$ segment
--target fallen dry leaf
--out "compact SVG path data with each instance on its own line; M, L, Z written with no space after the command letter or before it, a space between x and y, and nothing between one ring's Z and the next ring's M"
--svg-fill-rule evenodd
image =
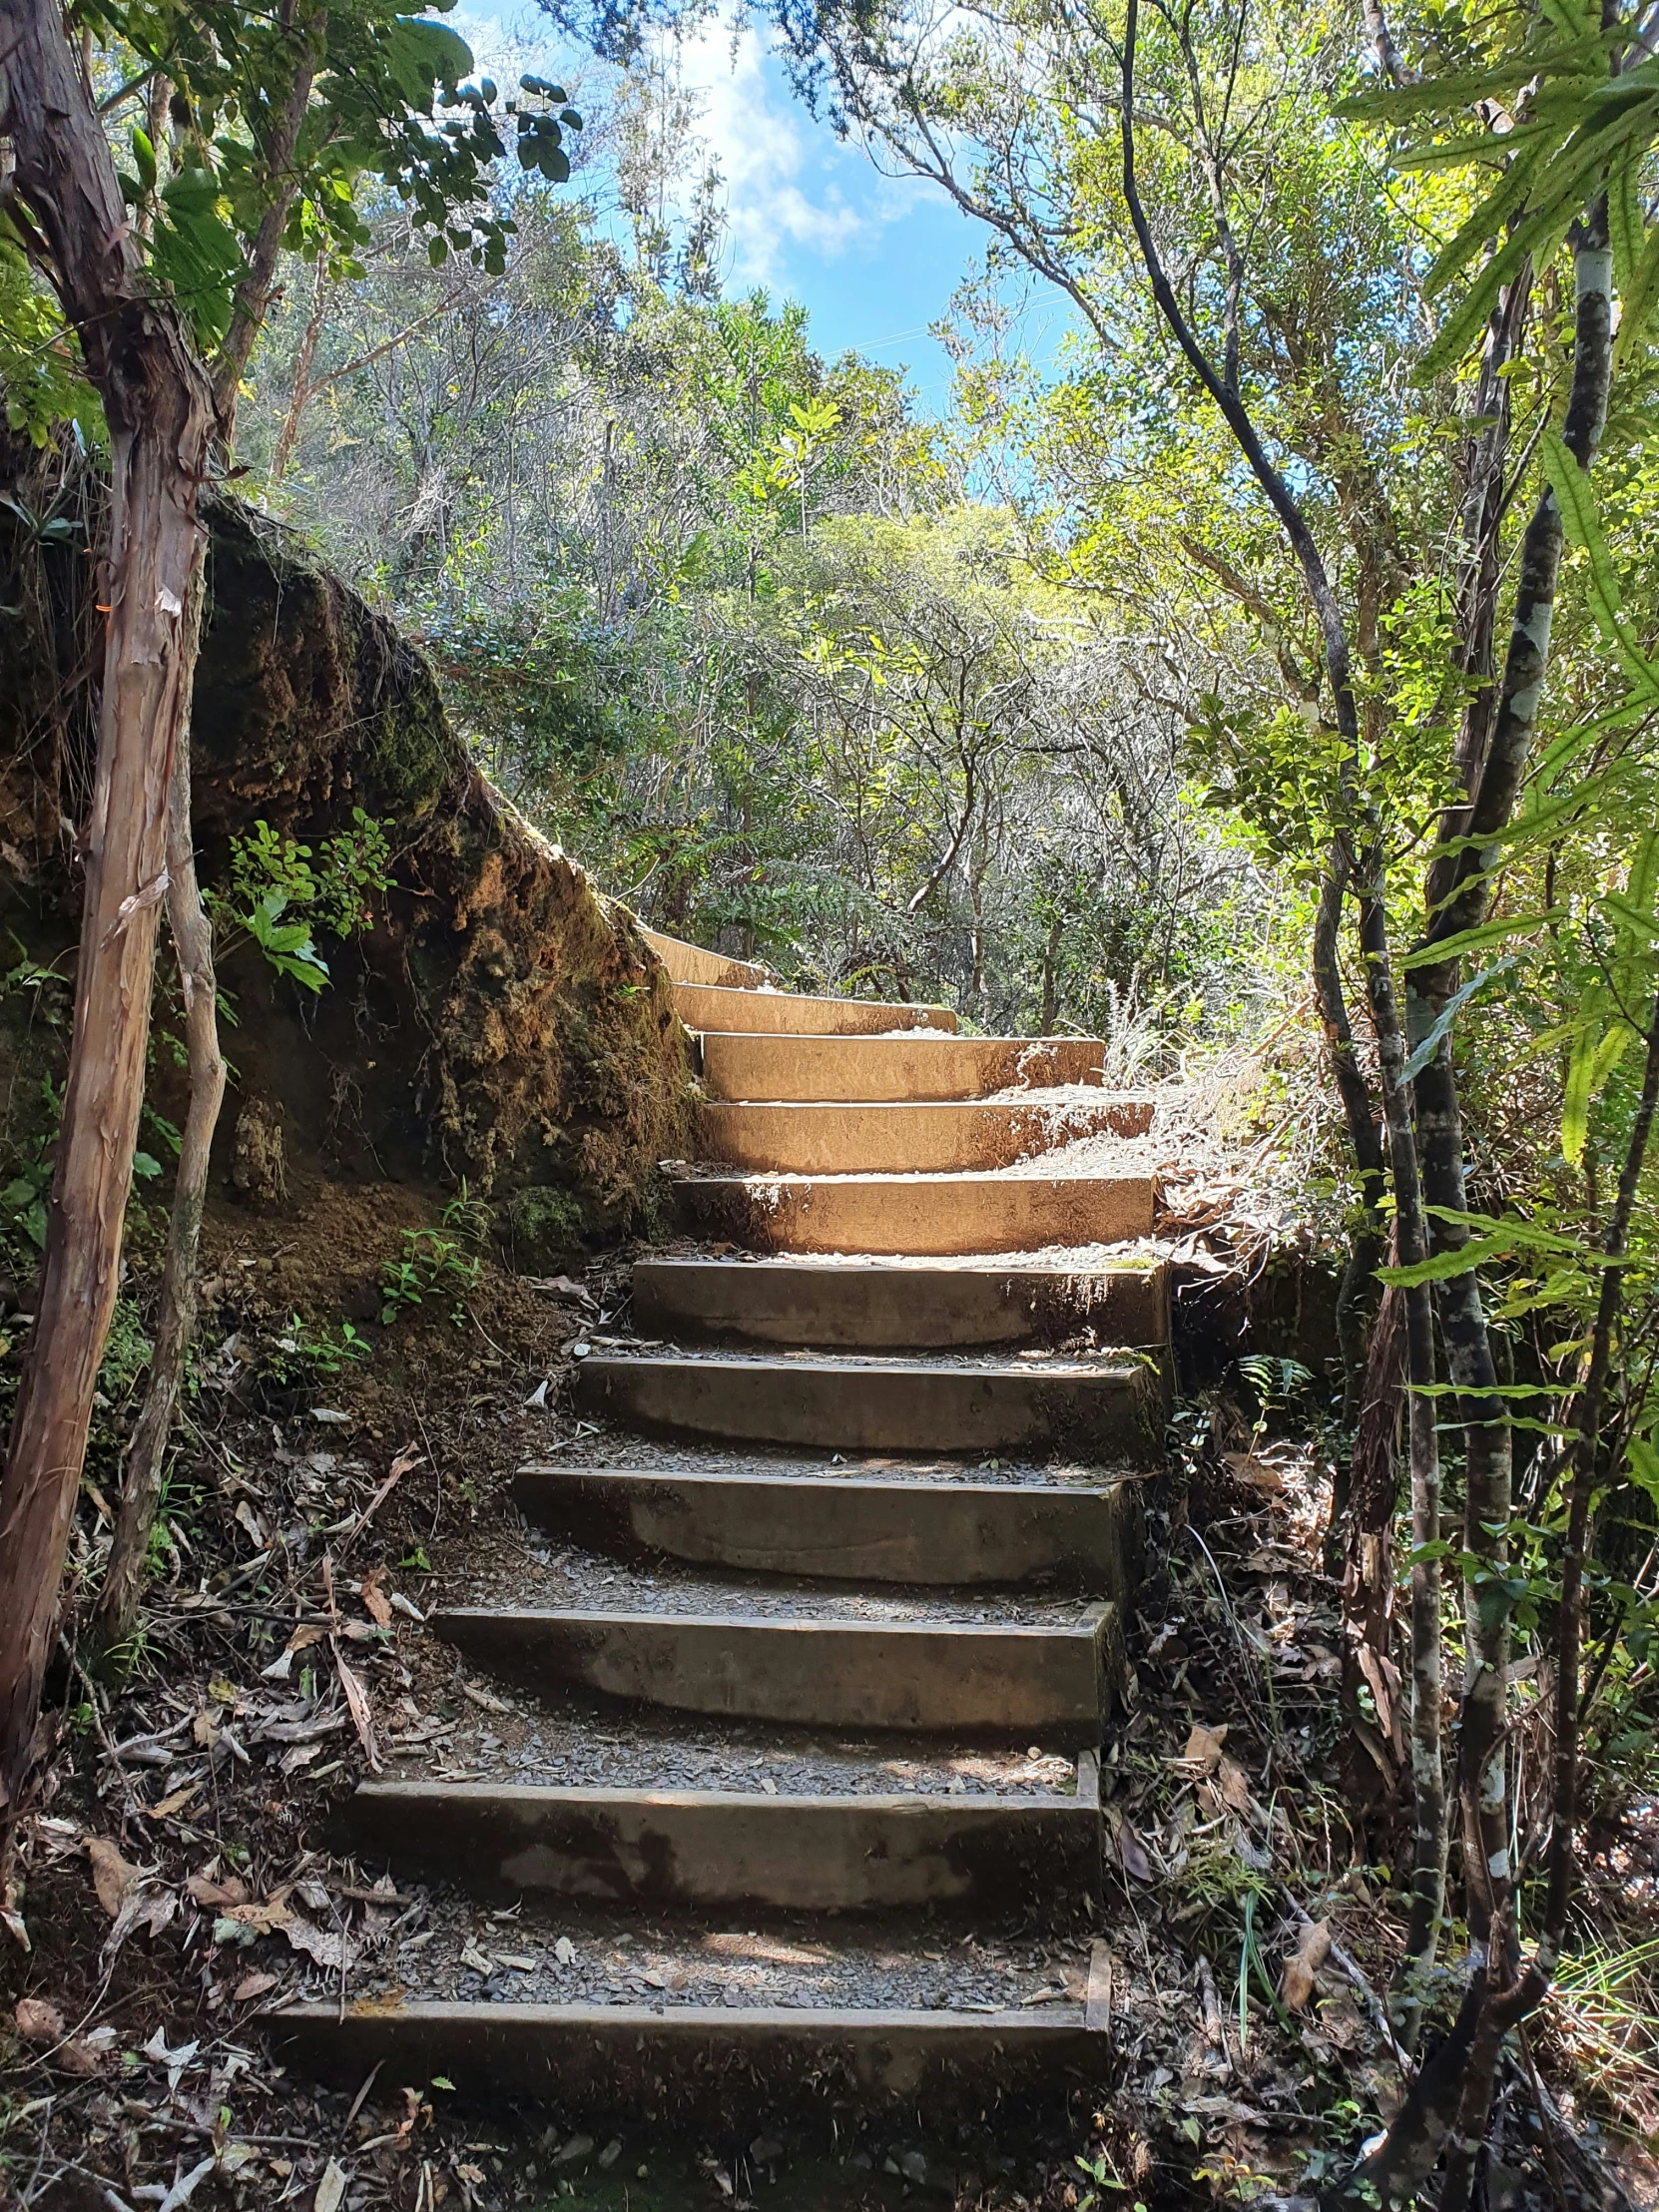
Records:
M1282 1493L1286 1486L1282 1473L1269 1462L1249 1453L1239 1452L1227 1452L1222 1455L1225 1463L1238 1479L1268 1494Z
M1317 1975L1331 1948L1332 1936L1328 1922L1308 1922L1301 1930L1297 1950L1286 1963L1282 1985L1282 1996L1287 2009L1294 2012L1304 2009L1314 1993Z
M242 1904L231 1908L225 1917L232 1922L254 1929L257 1933L266 1934L281 1928L289 1916L289 1909L286 1901L290 1892L284 1888L267 1901Z
M509 1703L487 1689L462 1681L459 1686L464 1697L482 1710L501 1715L509 1715L513 1709Z
M1247 1815L1251 1807L1249 1780L1244 1768L1236 1761L1224 1755L1220 1759L1216 1778L1222 1798L1231 1810L1241 1815Z
M393 1610L381 1585L385 1574L384 1568L377 1568L363 1578L360 1590L361 1603L373 1622L380 1628L390 1627Z
M1130 1880L1142 1884L1150 1884L1154 1878L1153 1868L1144 1849L1130 1824L1126 1820L1119 1823L1115 1837L1118 1859L1124 1873Z
M147 1808L147 1817L154 1821L168 1818L180 1811L200 1794L205 1785L201 1778L181 1787L154 1805Z
M49 2000L25 1997L16 2004L13 2020L19 2034L25 2041L44 2044L58 2042L66 2031L63 2013Z
M346 2170L334 2159L330 2157L316 2186L314 2201L314 2212L337 2212L345 2194L348 2178Z
M1180 1763L1200 1775L1208 1775L1216 1770L1222 1758L1222 1748L1228 1731L1225 1725L1217 1730L1198 1723L1193 1723Z
M221 1909L247 1904L249 1898L248 1888L239 1878L231 1877L225 1880L215 1880L198 1873L188 1878L185 1887L191 1898L200 1906Z
M143 1870L125 1860L115 1844L106 1838L93 1837L88 1839L87 1850L98 1901L108 1917L115 1920L134 1885L142 1879Z
M60 2069L72 2075L90 2077L101 2072L109 2054L107 2045L92 2038L77 2036L66 2041L56 2053L56 2062Z
M380 1772L380 1765L376 1747L372 1711L368 1693L363 1681L341 1656L336 1643L333 1647L336 1669L349 1713L371 1771Z
M249 2002L266 1993L277 1984L278 1976L270 1972L256 1971L248 1974L237 1984L233 1992L233 1999L238 2002Z

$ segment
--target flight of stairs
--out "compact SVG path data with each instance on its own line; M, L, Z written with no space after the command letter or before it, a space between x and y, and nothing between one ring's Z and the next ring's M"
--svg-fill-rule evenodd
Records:
M1145 1251L1101 1251L1151 1238L1150 1101L1100 1087L1101 1047L1084 1040L958 1038L948 1011L782 994L761 970L654 936L701 1051L703 1162L673 1169L684 1240L633 1268L633 1343L592 1347L575 1377L580 1441L516 1477L537 1574L591 1560L580 1586L531 1604L511 1575L431 1617L493 1721L499 1773L372 1779L353 1796L347 1843L362 1862L476 1901L472 1927L342 2004L329 1992L285 2012L280 2023L302 2064L356 2078L379 2061L398 2082L443 2077L467 2093L536 2092L616 2110L694 2104L737 2075L755 2094L959 2099L1089 2069L1104 2016L1101 1951L1090 1927L1101 1878L1099 1744L1122 1666L1121 1613L1134 1588L1140 1519L1136 1482L1159 1461L1170 1375L1165 1268ZM1081 1138L1105 1140L1109 1169L1045 1173L1043 1154ZM604 1957L618 1968L597 1994L582 1961Z

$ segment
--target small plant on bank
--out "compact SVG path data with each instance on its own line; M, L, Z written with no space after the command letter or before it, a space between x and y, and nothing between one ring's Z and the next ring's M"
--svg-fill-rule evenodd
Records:
M382 1300L380 1319L383 1326L390 1326L400 1315L424 1304L428 1298L446 1295L458 1302L451 1308L451 1319L459 1323L465 1317L458 1298L475 1286L482 1264L477 1257L466 1253L456 1240L426 1229L404 1232L404 1257L386 1264L379 1277Z
M348 1319L341 1322L337 1334L309 1325L293 1314L284 1333L275 1339L259 1366L258 1380L263 1389L280 1393L293 1391L336 1377L353 1363L371 1356L371 1348Z
M325 840L313 862L312 848L272 830L262 819L248 834L232 838L230 894L211 894L208 901L221 930L221 951L251 938L274 970L314 994L329 980L329 968L314 942L318 930L344 941L372 922L371 894L393 887L387 826L353 808L352 828Z

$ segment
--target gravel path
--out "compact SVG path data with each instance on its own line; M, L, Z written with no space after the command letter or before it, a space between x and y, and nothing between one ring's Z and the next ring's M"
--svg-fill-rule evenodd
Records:
M988 1933L958 1938L950 1929L912 1928L902 1939L893 1931L822 1922L756 1931L733 1928L701 1934L667 1930L608 1916L547 1909L527 1903L494 1915L443 1891L380 1950L360 1963L349 1988L356 1999L399 1993L406 1999L637 2005L815 2006L984 2011L1074 2006L1086 1987L1088 1940L1083 1935ZM310 1995L335 1995L339 1978L318 1973Z
M514 1555L505 1536L492 1552L476 1558L466 1575L443 1579L441 1603L492 1606L503 1610L568 1608L638 1613L710 1615L731 1613L757 1618L811 1618L830 1621L972 1623L994 1626L1068 1626L1079 1621L1093 1601L1073 1595L1047 1596L1025 1589L1012 1593L926 1591L839 1582L807 1585L764 1577L708 1572L666 1561L649 1573L611 1558L570 1547L534 1546Z
M841 1739L814 1731L693 1719L647 1708L621 1709L573 1692L544 1699L480 1674L439 1644L422 1644L415 1678L381 1744L388 1775L407 1780L463 1779L540 1786L704 1789L767 1794L885 1794L1046 1796L1075 1794L1077 1765L1070 1755L1034 1744L1022 1750L961 1746L910 1737Z
M813 1456L762 1446L724 1449L653 1440L625 1429L582 1422L574 1434L569 1419L549 1415L549 1450L545 1460L526 1462L572 1469L585 1465L670 1472L761 1472L780 1475L884 1475L944 1482L965 1481L1011 1484L1068 1482L1085 1486L1145 1472L1139 1463L1091 1464L1058 1455L1050 1464L1023 1458L925 1459L892 1454L835 1454Z

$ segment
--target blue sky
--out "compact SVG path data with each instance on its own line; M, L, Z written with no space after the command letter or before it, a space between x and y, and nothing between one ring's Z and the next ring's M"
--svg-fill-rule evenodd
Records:
M729 293L760 284L809 308L813 345L830 358L850 347L884 366L905 366L922 411L939 415L948 407L950 362L928 331L983 246L983 235L936 188L916 180L882 175L857 144L841 141L792 96L784 71L752 29L737 37L718 23L682 50L683 79L701 102L700 136L722 169L728 193L728 237L723 275ZM461 5L447 19L473 47L478 64L507 80L526 69L557 70L591 99L604 100L604 72L548 44L535 9L495 11Z

